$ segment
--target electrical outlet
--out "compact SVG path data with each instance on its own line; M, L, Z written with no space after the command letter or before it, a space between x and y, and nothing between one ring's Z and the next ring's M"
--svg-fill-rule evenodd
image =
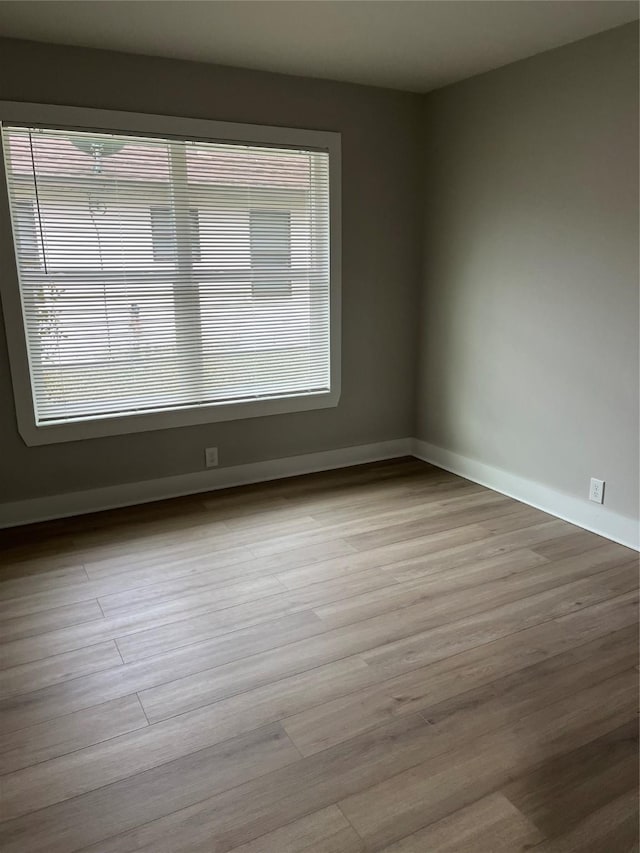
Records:
M218 447L210 447L205 449L205 463L207 468L215 467L218 466Z
M604 493L605 481L594 478L591 478L590 482L589 499L594 502L602 504L604 501Z

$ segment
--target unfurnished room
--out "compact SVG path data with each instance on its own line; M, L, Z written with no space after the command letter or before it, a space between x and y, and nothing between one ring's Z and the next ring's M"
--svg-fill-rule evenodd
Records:
M638 853L638 605L640 530L639 3L619 0L0 0L0 850L13 853Z

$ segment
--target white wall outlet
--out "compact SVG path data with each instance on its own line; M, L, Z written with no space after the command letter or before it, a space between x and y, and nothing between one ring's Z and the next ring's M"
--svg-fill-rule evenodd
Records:
M604 493L605 481L594 478L591 478L590 482L589 499L594 502L602 504L604 501Z
M205 463L207 468L215 467L218 466L218 447L210 447L205 449Z

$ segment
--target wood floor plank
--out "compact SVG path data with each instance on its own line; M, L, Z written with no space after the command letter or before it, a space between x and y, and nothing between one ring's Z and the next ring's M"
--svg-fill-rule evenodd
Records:
M494 606L501 603L496 591L504 589L508 600L513 587L518 586L519 598L531 593L532 588L537 592L549 585L547 573L536 570L544 566L550 569L548 561L526 548L496 558L492 557L475 563L472 569L430 574L414 581L400 582L394 587L371 591L346 599L315 607L314 611L323 621L332 626L345 625L423 602L428 603L432 615L439 600L451 594L457 594L461 603L473 607L485 595ZM551 579L559 586L562 581L562 576L553 570ZM455 614L460 617L465 616L465 608ZM475 587L472 597L468 591L470 587Z
M545 706L576 695L595 685L621 675L626 678L628 687L637 686L638 680L631 669L636 652L632 644L615 646L594 663L589 657L594 645L588 643L589 648L584 646L549 659L480 687L453 696L441 702L432 704L419 712L431 726L441 723L440 732L449 729L463 731L465 737L478 736L492 729L507 728L522 718L543 710Z
M441 607L454 613L458 620L466 615L549 590L608 570L633 568L633 563L620 563L618 556L612 557L603 549L601 553L594 552L590 560L583 559L576 566L574 558L551 564L527 549L480 561L472 567L427 575L421 580L403 583L391 588L371 591L343 600L315 607L313 611L331 626L340 626L424 602L433 618Z
M602 635L587 642L591 626L585 618L579 624L560 626L560 631L549 631L546 623L405 674L354 691L284 719L282 724L303 755L309 755L340 743L393 719L410 714L420 713L430 720L440 713L451 712L447 700L469 702L470 706L492 697L495 691L520 689L524 701L548 701L543 689L557 671L562 682L559 694L582 677L595 678L603 661L606 672L629 668L637 650L637 630L634 624L615 632L612 627L603 629L598 615L596 624L600 624ZM541 686L536 684L535 678L542 678ZM580 611L589 619L590 611ZM567 667L575 667L568 673Z
M617 543L605 543L602 538L591 532L571 527L569 535L557 540L537 544L533 547L537 552L551 560L557 560L584 554L594 548L598 548L605 544L615 545ZM617 545L622 560L634 557L634 551L621 545Z
M187 556L179 559L165 555L162 559L148 560L142 568L137 563L128 570L118 571L113 577L108 575L100 579L67 586L64 590L28 595L6 602L0 602L0 619L4 615L12 617L31 614L67 603L83 601L108 595L118 588L121 592L157 584L163 581L189 577L195 574L209 587L228 586L249 576L262 575L261 583L277 583L274 577L269 581L268 576L280 568L306 566L320 560L331 559L334 554L344 555L354 550L342 541L331 541L309 549L299 548L282 557L278 556L256 560L247 548Z
M290 518L297 514L286 497L279 496L275 490L269 490L265 493L258 492L257 496L251 494L251 489L230 489L222 493L218 493L204 498L203 503L207 510L212 510L215 514L215 518L227 520L250 516L260 518L262 514L280 510L284 510ZM302 506L299 514L306 514L306 509Z
M360 853L365 850L362 841L336 806L332 806L304 817L282 828L234 849L233 853L309 853ZM194 853L205 853L210 850L209 842L205 837L201 844L197 844L192 837L190 850Z
M89 673L93 673L113 667L122 667L122 660L114 642L110 641L88 646L68 653L58 654L28 663L0 670L0 694L4 697L3 701L16 696L62 683Z
M103 567L116 569L118 565L143 561L149 558L160 557L167 551L178 558L183 551L210 546L214 547L221 537L230 532L227 523L208 518L202 513L186 513L178 510L174 516L155 509L157 517L136 522L132 518L118 524L98 524L86 531L74 542L73 552L82 563L95 565L97 569Z
M373 570L346 576L345 580L337 580L301 587L285 594L261 599L253 603L228 609L216 618L206 615L201 618L194 615L187 621L181 621L143 632L137 632L119 640L119 647L125 660L138 659L151 654L157 654L183 644L196 642L220 632L219 625L224 624L237 630L247 625L336 600L348 601L361 590L388 588L388 599L392 603L394 594L389 587L396 585L396 581L390 576L385 583L383 574ZM522 558L520 564L515 560L510 563L512 570L541 562L543 558L530 556ZM331 620L327 618L325 629L332 627Z
M35 542L31 541L24 542L18 545L7 545L3 547L2 540L8 532L0 530L0 553L2 553L2 563L0 567L0 586L8 581L16 579L24 579L32 575L38 575L52 573L63 572L77 568L83 561L72 559L73 549L71 539L62 540L59 546L48 540Z
M166 546L173 547L178 543L187 548L196 544L218 550L224 550L240 546L251 546L255 543L301 533L309 533L324 526L310 516L284 510L277 515L270 513L268 519L252 516L253 524L243 528L229 520L221 521L213 519L210 514L201 516L196 526L193 522L185 528L179 525L172 530L163 529L162 533L142 537L135 542L135 552L129 546L130 538L125 539L121 544L114 545L110 539L99 545L86 545L82 553L84 561L98 568L98 561L109 562L112 569L134 553L144 556L159 554ZM172 527L164 524L164 528Z
M216 791L222 792L296 761L300 756L280 727L276 724L230 741L188 755L153 769L27 815L4 821L0 826L0 844L5 853L32 853L37 850L52 853L71 853L89 840L99 840L125 828L134 826L141 820L148 821L196 802ZM176 786L172 780L180 777L180 785Z
M509 755L513 764L522 752L513 748L530 727L525 758L531 762L537 761L538 739L545 745L547 755L562 751L565 742L576 746L622 723L628 716L634 701L634 689L622 676L614 688L608 683L609 708L604 711L601 686L596 694L582 695L567 726L567 710L574 702L557 703L513 727L470 742L461 741L458 731L443 740L437 735L437 727L426 724L416 715L400 719L264 777L140 827L131 833L124 833L99 846L101 853L127 853L132 850L161 853L187 853L193 833L207 833L211 847L218 853L223 853L287 824L303 815L336 802L367 795L400 776L404 785L404 773L411 779L412 767L427 778L432 767L434 776L447 770L453 774L452 785L469 787L468 800L456 795L452 804L445 788L440 801L437 777L431 791L436 801L430 812L426 809L429 800L424 797L424 813L417 809L423 820L402 822L408 829L395 837L384 836L387 844L438 819L490 792L507 780ZM353 824L366 843L375 841ZM377 843L365 849L377 849ZM462 760L468 765L460 770Z
M639 765L638 754L638 721L634 719L627 724L573 751L538 765L532 771L508 784L503 790L506 797L550 838L560 835L615 799L626 794L637 786Z
M272 575L263 576L254 576L234 582L220 584L217 578L206 571L188 577L147 585L131 590L103 595L97 598L105 617L139 615L141 611L146 612L151 608L160 607L166 610L168 604L173 611L180 608L179 602L185 601L185 611L196 598L209 595L216 605L215 609L221 609L243 601L250 601L262 596L282 591L286 588Z
M625 723L633 715L636 703L636 686L629 678L627 672L580 692L578 703L573 696L554 704L494 733L471 742L456 751L442 753L428 762L420 764L365 791L340 801L341 808L356 830L370 847L381 848L467 805L507 782L511 776L523 774L532 766L561 752L573 749Z
M82 565L74 565L37 574L28 574L23 577L15 577L0 584L0 601L5 602L14 599L39 593L46 593L53 590L61 590L61 599L66 595L65 587L74 584L87 584L88 578ZM9 604L8 610L14 605Z
M345 574L392 565L415 558L421 559L430 553L439 553L448 548L454 543L475 542L486 538L486 533L478 524L468 524L453 530L443 530L406 541L394 542L384 546L359 552L346 558L338 558L325 561L312 567L304 566L277 572L277 577L287 588L294 589L324 581L343 577Z
M449 520L453 512L461 514L469 508L495 504L495 498L489 494L465 494L431 502L416 499L408 506L395 506L391 510L387 502L375 508L370 508L368 513L358 518L328 523L313 519L314 529L281 537L264 536L251 542L249 546L256 557L268 556L334 539L346 537L350 539L365 534L378 536L391 527L395 532L399 524L409 525L425 534L429 532L429 526L432 519L446 516ZM358 550L370 550L370 548L358 548ZM375 543L370 547L377 547Z
M203 642L229 631L238 632L261 623L283 618L312 608L316 605L333 601L366 590L392 587L396 585L395 579L375 569L347 576L343 579L337 579L308 586L284 593L225 609L222 613L209 612L201 616L191 616L187 619L132 634L118 639L119 648L125 661L139 660L152 656L163 654L183 646ZM328 627L318 618L317 634Z
M209 571L215 574L221 583L257 574L272 574L277 571L308 566L318 562L353 553L355 549L343 539L336 539L306 547L295 548L285 553L256 559L249 545L212 551L210 545L203 546L201 554L190 557L179 558L163 555L161 564L157 558L147 561L141 561L131 568L124 562L115 567L97 569L93 564L84 564L90 578L102 579L103 583L109 585L104 592L115 586L123 586L122 574L130 588L182 576L194 572ZM190 571L184 571L188 565Z
M103 613L99 604L95 598L80 602L42 611L38 613L6 619L0 622L0 641L5 643L50 632L59 629L98 619L102 619Z
M366 667L359 659L326 666L322 671L276 683L191 712L178 718L174 717L23 770L6 777L3 792L3 813L5 820L53 804L167 763L271 723L277 722L287 709L306 707L371 681Z
M385 777L396 768L410 765L418 760L426 743L431 743L430 729L421 718L415 716L397 722L386 730L355 741L346 749L291 763L286 767L206 799L194 800L190 806L175 809L164 817L137 823L129 834L124 825L119 830L112 816L109 827L90 824L79 825L71 816L78 813L78 798L37 812L37 824L29 828L27 817L5 824L11 834L5 835L0 824L0 842L16 839L16 846L7 848L10 853L26 853L44 848L50 853L68 853L101 842L96 848L106 853L145 850L161 853L181 853L188 850L194 837L199 840L201 831L207 832L211 849L228 851L333 803L343 790L360 789L373 781ZM110 807L104 788L88 794L98 816ZM46 841L47 829L67 826L63 838ZM22 841L28 841L32 846L20 848ZM109 842L104 840L119 833ZM88 814L86 806L81 813Z
M491 641L534 624L554 618L636 588L638 575L633 565L584 581L579 581L516 601L452 623L451 611L445 607L433 614L420 604L402 609L401 618L394 612L338 628L211 670L206 670L139 692L140 699L150 720L159 720L208 703L243 689L300 672L353 654L362 653L365 661L376 665L389 674L418 667L427 663ZM407 651L407 646L416 646L415 635L422 639L420 652ZM470 609L484 604L471 602Z
M593 579L575 581L502 606L493 611L481 613L459 623L447 624L425 631L414 631L411 636L387 643L382 647L362 652L367 663L390 675L416 668L429 662L494 640L543 621L549 621L583 608L620 595L629 594L635 601L637 597L637 579L635 563L608 572L595 575Z
M168 561L179 565L183 559L194 557L224 566L245 562L252 562L281 550L285 552L281 558L284 567L300 565L352 552L352 548L330 529L319 528L319 524L309 517L305 524L313 529L309 532L282 537L272 525L241 535L233 531L227 531L223 535L207 536L202 535L195 541L188 539L180 545L168 544L154 552L150 549L143 552L133 562L130 555L124 555L99 561L85 561L85 567L90 579L97 580L110 578L115 586L118 582L119 575L130 572L134 568L140 571L146 566ZM284 538L291 540L292 536L299 537L301 542L292 547L274 545L269 550L268 543L280 541ZM304 546L310 550L305 555L301 550ZM171 577L171 571L168 567L166 576Z
M638 847L638 791L637 787L589 815L578 825L552 840L543 842L532 849L537 853L615 853L630 853Z
M102 579L78 581L56 590L30 593L7 601L0 601L0 618L26 615L55 607L96 598L117 591L133 589L171 579L184 577L201 572L215 573L221 585L244 575L259 573L259 567L254 570L255 562L248 548L238 548L212 554L209 550L180 557L164 556L137 562L130 561L129 566L111 576L105 575Z
M441 572L475 564L479 560L499 556L515 550L531 549L543 542L560 540L569 534L570 529L565 522L554 520L512 531L496 533L490 536L485 535L477 542L454 542L452 547L431 554L427 553L417 560L413 560L402 565L389 566L388 570L399 580L407 580L418 579L425 574L437 570Z
M347 500L337 501L331 497L322 502L309 505L308 509L312 517L325 524L354 521L393 506L408 509L451 500L463 496L469 497L481 495L482 489L450 478L439 482L432 479L425 481L421 478L406 482L398 489L385 485L384 489L369 488L358 497L354 498L353 494L349 494Z
M15 802L29 804L31 810L43 807L66 793L70 796L130 775L132 768L144 769L169 760L176 749L182 754L210 745L218 740L281 718L289 711L314 705L371 683L371 672L357 657L251 691L146 729L25 771L9 780L5 793L5 807L10 810ZM631 666L635 660L636 648L631 636L627 643L618 643L605 654L598 644L590 644L494 682L470 696L468 692L448 703L425 705L430 725L435 717L450 717L459 706L465 711L483 705L482 724L485 728L505 723L561 697ZM504 719L504 697L508 697L508 718ZM73 787L67 790L61 780L69 780ZM296 744L296 739L285 721L285 728ZM185 731L181 740L178 736L180 730ZM459 713L454 720L459 725Z
M214 613L244 601L252 601L275 594L283 589L282 585L272 576L234 585L210 588L204 587L189 595L172 597L168 599L149 603L142 607L117 613L117 615L96 619L42 634L5 643L2 652L2 666L7 667L41 659L50 655L73 651L95 643L122 638L143 630L148 630L207 613Z
M419 460L404 458L0 531L0 687L6 690L0 701L0 847L10 853L424 853L576 852L638 853L637 824L638 600L638 554Z
M185 575L192 572L207 569L221 570L252 560L253 554L247 546L239 546L216 549L212 542L206 539L193 542L189 541L175 545L166 545L154 551L146 550L133 556L129 555L92 562L86 561L84 565L90 580L102 581L105 589L123 587L125 582L132 587Z
M489 795L384 849L383 853L424 853L430 851L441 853L478 853L485 851L492 853L523 853L544 839L542 833L499 792Z
M317 634L323 627L321 621L312 612L304 611L279 619L275 625L249 627L242 636L237 632L194 646L188 646L155 658L124 664L48 687L0 701L0 730L11 731L41 722L174 680L177 674L193 673L243 657L247 645L252 653L256 645L270 648L299 638Z
M132 694L77 712L61 716L41 724L14 731L0 733L0 774L4 774L47 761L135 730L149 725L136 694Z
M509 499L494 494L487 497L483 495L478 496L472 506L457 510L447 509L440 514L413 521L401 522L366 533L351 535L345 539L357 550L369 550L397 542L401 542L471 523L478 523L488 518L509 513L517 510Z
M517 508L508 514L499 516L484 520L480 523L487 533L492 534L511 532L518 530L522 530L530 526L536 526L553 521L559 520L550 514L525 504L517 504ZM575 532L576 528L567 524L568 533Z

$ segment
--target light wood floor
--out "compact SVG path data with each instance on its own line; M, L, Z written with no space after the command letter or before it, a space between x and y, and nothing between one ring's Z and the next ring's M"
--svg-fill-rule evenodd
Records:
M634 552L416 460L400 460L46 524L2 533L0 761L3 795L0 847L5 853L126 853L299 853L494 853L584 851L607 853L637 852L637 556Z

